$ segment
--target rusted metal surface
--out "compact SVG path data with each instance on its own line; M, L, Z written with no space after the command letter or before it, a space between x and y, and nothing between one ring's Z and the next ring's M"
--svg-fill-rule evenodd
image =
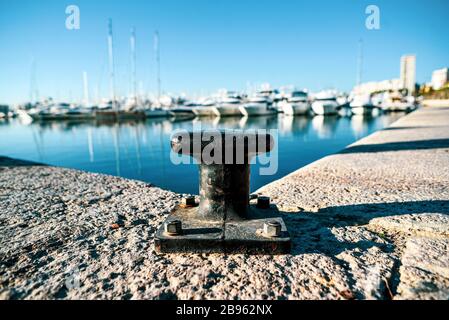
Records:
M273 147L273 139L269 134L243 133L235 131L230 135L228 131L216 132L201 131L188 133L174 136L171 141L171 147L176 153L193 156L199 162L199 178L200 182L199 195L200 200L198 205L193 198L184 199L182 204L172 212L156 234L156 250L160 252L184 252L263 253L274 254L285 253L290 250L290 240L286 227L275 206L270 204L270 198L262 197L257 201L257 205L250 205L250 162L255 155L270 151ZM168 233L165 226L169 225L173 227L175 220L180 222L182 226L182 233ZM203 152L205 148L214 149L215 162L205 159ZM267 224L270 225L268 234L265 230ZM195 145L194 140L200 144Z

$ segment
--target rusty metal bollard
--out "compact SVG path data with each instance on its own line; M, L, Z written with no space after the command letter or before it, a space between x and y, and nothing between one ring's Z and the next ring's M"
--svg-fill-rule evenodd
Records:
M275 142L271 135L231 130L224 131L212 131L190 132L173 136L171 140L171 147L174 152L194 157L199 164L199 178L200 182L199 193L199 203L192 197L184 199L182 204L171 213L157 232L155 240L157 252L237 252L274 254L285 253L290 250L290 239L286 227L275 206L271 205L269 197L261 197L257 200L257 204L250 204L250 164L253 157L259 154L271 151ZM211 151L209 157L203 156L207 150ZM176 230L170 233L166 230Z

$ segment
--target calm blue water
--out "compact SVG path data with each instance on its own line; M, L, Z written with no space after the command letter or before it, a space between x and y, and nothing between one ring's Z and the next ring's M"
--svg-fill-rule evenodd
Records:
M168 120L148 120L144 122L105 123L89 122L79 123L61 122L33 123L25 126L17 119L0 122L0 155L40 162L48 164L119 176L149 182L160 187L182 193L198 193L198 172L196 164L184 165L173 165L170 160L169 137L177 129L190 129L200 120L192 120L175 122ZM278 129L277 145L278 157L278 169L276 174L263 177L259 173L259 164L252 166L251 181L251 190L256 189L318 159L342 149L347 145L371 133L387 126L404 114L390 114L373 117L354 116L350 117L286 117L282 115L267 117L201 120L202 128L227 128L240 129L255 128Z

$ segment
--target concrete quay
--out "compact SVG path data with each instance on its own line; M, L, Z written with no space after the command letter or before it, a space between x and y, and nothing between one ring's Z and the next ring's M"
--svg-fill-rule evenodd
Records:
M256 192L270 196L281 212L291 234L293 243L291 254L274 256L203 254L157 254L154 250L154 234L166 216L180 201L182 196L145 183L121 178L41 165L7 158L0 158L0 299L449 299L449 107L421 108L402 118L389 127L352 144L337 154L328 156L260 189Z

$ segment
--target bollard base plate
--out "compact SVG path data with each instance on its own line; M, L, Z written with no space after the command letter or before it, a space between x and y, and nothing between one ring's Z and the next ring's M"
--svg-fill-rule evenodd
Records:
M279 215L277 208L273 205L268 209L259 209L254 205L250 205L250 213L247 219L235 221L213 221L196 219L198 207L185 208L179 207L172 212L157 232L155 238L155 248L158 253L179 253L183 252L202 253L235 253L258 254L285 254L290 252L291 240L285 224L283 220ZM281 224L281 234L276 237L268 237L264 235L263 230L264 222L277 221ZM176 235L169 235L164 232L164 223L175 219L181 220L183 230L182 234Z

